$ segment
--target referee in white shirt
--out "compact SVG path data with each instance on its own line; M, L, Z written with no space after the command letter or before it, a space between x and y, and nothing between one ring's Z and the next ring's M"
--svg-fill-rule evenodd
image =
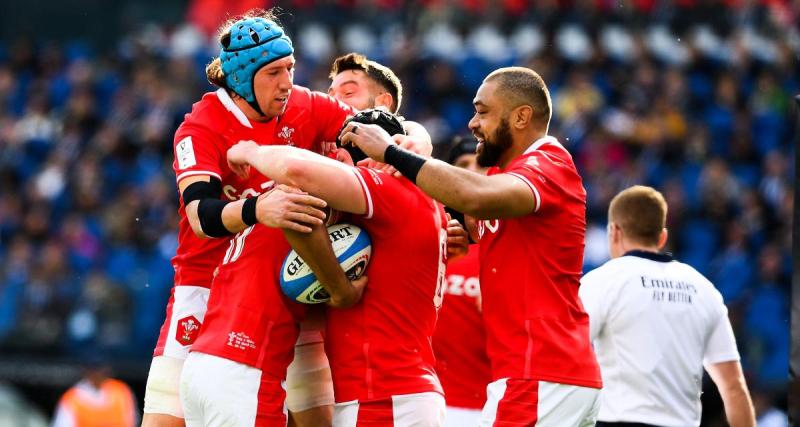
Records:
M666 220L667 206L662 194L650 187L634 186L623 191L612 200L609 208L608 231L611 261L585 275L581 281L580 295L590 318L590 332L601 369L603 385L597 426L698 426L701 418L701 386L704 366L720 391L729 424L733 427L755 426L754 410L745 382L733 333L721 295L709 281L694 269L660 252L667 240Z

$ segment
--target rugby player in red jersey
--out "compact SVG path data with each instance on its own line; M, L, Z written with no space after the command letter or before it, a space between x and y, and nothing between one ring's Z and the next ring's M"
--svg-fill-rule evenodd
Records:
M333 425L439 426L444 412L442 390L434 369L435 362L430 342L436 320L436 313L441 303L447 244L446 218L443 207L425 195L409 181L375 169L351 166L305 151L289 147L263 147L251 142L242 142L228 151L228 159L235 168L250 166L282 183L290 184L327 201L333 209L353 214L349 221L364 228L372 238L372 258L366 272L370 280L359 303L348 309L328 309L326 348L332 372L336 401Z
M308 306L289 300L280 289L279 279L282 263L291 249L280 229L255 224L240 232L231 240L213 281L203 326L184 364L180 380L180 397L187 427L211 427L232 426L283 427L287 426L286 391L285 380L288 366L293 360L303 318ZM332 269L333 274L319 276L331 296L330 305L347 306L356 302L360 297L366 277L351 284L337 264L326 234L323 237L327 246L317 244L314 252L317 257L321 249L327 249L328 262L339 270Z
M479 142L477 150L479 164L492 167L486 176L458 168L437 160L425 159L396 146L380 127L350 124L342 132L342 143L354 143L375 160L391 164L428 194L450 207L480 220L480 278L483 315L487 333L487 349L492 367L492 382L488 387L480 425L594 426L601 383L600 371L589 339L589 320L578 296L583 257L585 225L585 191L570 154L555 138L547 135L551 113L551 100L545 84L539 75L527 67L500 68L487 76L474 98L475 114L468 125Z
M306 338L313 336L315 328L324 328L324 320L318 320L319 310L311 309L301 327L301 337L295 350L295 361L289 366L287 376L287 406L290 412L290 425L305 426L317 426L330 425L334 403L332 383L326 355L315 348L317 341ZM359 110L370 108L382 108L393 113L397 113L402 103L402 84L392 70L357 53L349 53L335 59L330 72L331 84L328 93L339 100ZM465 253L467 246L467 234L456 220L448 223L448 255ZM432 146L421 144L417 141L420 137L404 134L397 134L392 137L401 146L415 147L426 156L430 154ZM404 120L405 131L428 135L426 131L418 124ZM393 168L377 164L369 159L365 159L366 165L384 170L388 173L394 173Z
M445 301L439 313L435 333L433 337L433 348L436 359L436 371L441 381L447 406L444 423L445 427L475 426L479 422L482 407L486 400L486 387L491 381L491 370L486 350L486 334L480 310L481 301L480 297L478 244L472 244L465 256L448 260L444 296ZM480 173L485 173L486 169L477 165L474 140L470 138L458 141L452 148L449 156L451 164Z
M334 140L345 118L356 111L326 95L293 84L293 50L291 42L269 12L251 12L240 19L227 22L220 31L221 55L206 68L209 81L221 88L215 92L205 94L186 117L176 133L174 141L175 160L173 164L181 197L179 245L173 264L175 271L175 285L167 307L167 315L157 343L145 393L143 426L183 426L178 389L178 383L183 362L203 323L213 273L227 249L230 236L256 223L308 232L311 225L322 223L324 202L284 186L275 187L271 180L256 173L240 179L231 172L225 161L225 150L240 140L254 140L262 144L285 144L318 151L322 149L322 142ZM414 141L423 153L429 150L430 140L426 134Z

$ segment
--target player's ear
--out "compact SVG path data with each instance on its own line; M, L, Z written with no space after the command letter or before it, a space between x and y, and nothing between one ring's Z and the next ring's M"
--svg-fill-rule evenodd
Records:
M392 112L392 108L394 101L392 95L388 92L384 92L379 95L375 97L375 108L380 108L384 109L389 112Z
M609 242L615 243L620 241L622 237L622 230L617 224L613 222L608 222L608 236Z
M667 228L663 228L659 237L658 245L658 249L661 250L664 248L668 239L668 232Z
M530 125L533 114L533 110L531 106L527 105L521 105L512 110L510 115L509 120L512 126L517 129L521 130L526 128Z

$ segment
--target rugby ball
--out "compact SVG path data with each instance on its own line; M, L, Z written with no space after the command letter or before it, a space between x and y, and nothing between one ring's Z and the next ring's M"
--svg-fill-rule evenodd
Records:
M367 233L356 225L344 223L328 226L328 232L334 253L346 275L351 280L355 280L363 274L369 262L371 255L371 241ZM315 304L327 302L331 297L317 279L312 270L293 249L287 256L281 267L280 282L281 288L284 294L291 299L304 304Z

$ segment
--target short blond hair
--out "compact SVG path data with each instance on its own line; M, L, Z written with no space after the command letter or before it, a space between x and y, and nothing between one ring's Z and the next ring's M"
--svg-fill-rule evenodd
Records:
M615 196L610 203L608 215L609 222L613 222L622 229L624 234L630 239L637 243L648 245L658 245L662 231L666 226L667 211L668 207L663 195L652 187L637 185L626 189Z

